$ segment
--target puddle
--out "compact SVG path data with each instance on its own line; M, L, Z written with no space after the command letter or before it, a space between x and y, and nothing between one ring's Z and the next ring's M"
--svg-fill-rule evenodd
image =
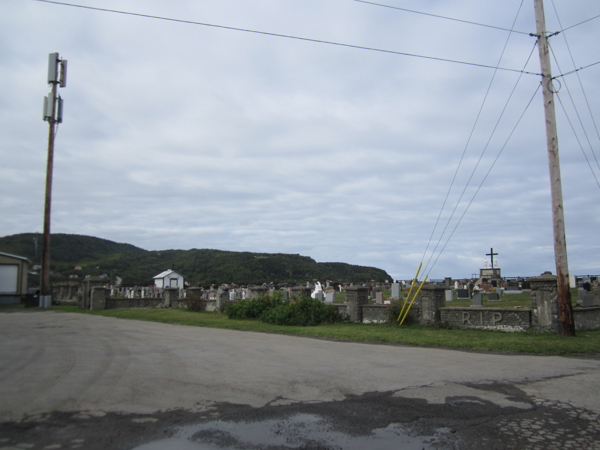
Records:
M135 448L134 450L199 450L290 449L311 448L326 449L363 450L367 448L376 448L380 450L429 450L436 448L430 445L435 443L436 437L421 436L417 437L408 436L400 424L392 424L385 428L376 429L368 436L353 436L337 431L333 431L330 422L318 415L306 414L299 414L284 419L255 422L235 422L215 421L198 425L183 427L171 438L153 442Z

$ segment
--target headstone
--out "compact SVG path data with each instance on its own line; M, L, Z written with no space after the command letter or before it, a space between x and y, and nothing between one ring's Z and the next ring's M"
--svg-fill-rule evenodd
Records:
M590 307L594 306L594 296L590 294L586 293L583 294L580 292L579 298L583 307Z
M459 281L455 281L454 283L454 287L455 289L459 289L460 288L460 284Z
M524 292L522 291L517 283L509 283L505 289L504 288L504 293L509 295L514 294L520 294Z
M569 274L569 280L570 288L575 288L576 286L576 276L572 274Z
M453 292L451 289L447 289L446 291L445 289L445 300L446 302L450 302L453 301Z
M335 299L335 292L327 292L325 295L325 301L328 303L334 303Z
M384 299L383 296L384 296L383 292L377 292L376 295L376 303L379 304L383 304Z
M479 291L478 291L473 294L472 305L470 306L475 307L483 307L483 293Z
M468 289L458 289L457 292L457 298L460 300L470 299Z
M498 293L489 293L488 296L488 300L491 301L500 301L500 297Z
M318 291L314 293L314 298L318 300L323 301L323 291Z
M400 297L400 284L398 283L393 283L392 286L392 295L391 295L393 299L399 299Z
M444 281L444 287L447 289L451 288L452 282L452 278L450 277L446 277Z

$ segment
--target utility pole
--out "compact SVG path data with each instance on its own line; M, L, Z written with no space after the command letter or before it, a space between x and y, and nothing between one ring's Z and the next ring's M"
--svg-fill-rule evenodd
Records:
M66 77L67 61L59 59L59 53L49 53L48 78L48 84L51 84L51 91L48 96L44 98L44 105L43 120L49 123L47 168L45 194L44 225L42 267L40 307L50 307L52 300L49 279L50 257L50 227L53 166L55 130L57 124L62 122L63 106L62 98L57 93L57 87L66 87Z
M564 336L575 336L575 329L568 275L568 263L565 232L564 209L563 204L558 141L554 101L554 93L548 44L548 36L546 30L543 0L534 0L536 19L536 28L542 75L542 81L546 128L552 201L552 210L557 283L558 304L560 317L560 333Z

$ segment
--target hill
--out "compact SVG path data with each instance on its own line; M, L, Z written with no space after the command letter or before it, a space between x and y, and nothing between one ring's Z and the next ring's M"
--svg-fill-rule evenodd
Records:
M205 249L148 251L131 245L94 237L68 234L51 234L51 282L67 281L71 275L77 275L80 280L86 275L96 276L105 274L113 280L120 276L123 284L151 285L153 276L167 269L172 269L182 274L191 285L205 285L226 283L247 284L258 284L273 282L301 283L315 279L345 282L379 281L392 280L391 276L381 269L342 263L318 263L310 257L293 254L276 254L226 251ZM40 264L42 251L42 234L24 233L0 238L0 251L26 257L35 264ZM37 277L31 277L30 285L38 284ZM76 270L74 266L81 266L81 270Z

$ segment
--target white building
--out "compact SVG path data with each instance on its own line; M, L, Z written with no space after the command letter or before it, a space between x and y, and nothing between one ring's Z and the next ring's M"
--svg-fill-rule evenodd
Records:
M0 304L6 304L19 303L21 299L27 292L27 286L28 266L29 262L27 258L0 252Z
M184 288L184 280L183 276L177 273L170 269L159 274L153 277L155 287L160 288L169 288L167 287L176 288Z

